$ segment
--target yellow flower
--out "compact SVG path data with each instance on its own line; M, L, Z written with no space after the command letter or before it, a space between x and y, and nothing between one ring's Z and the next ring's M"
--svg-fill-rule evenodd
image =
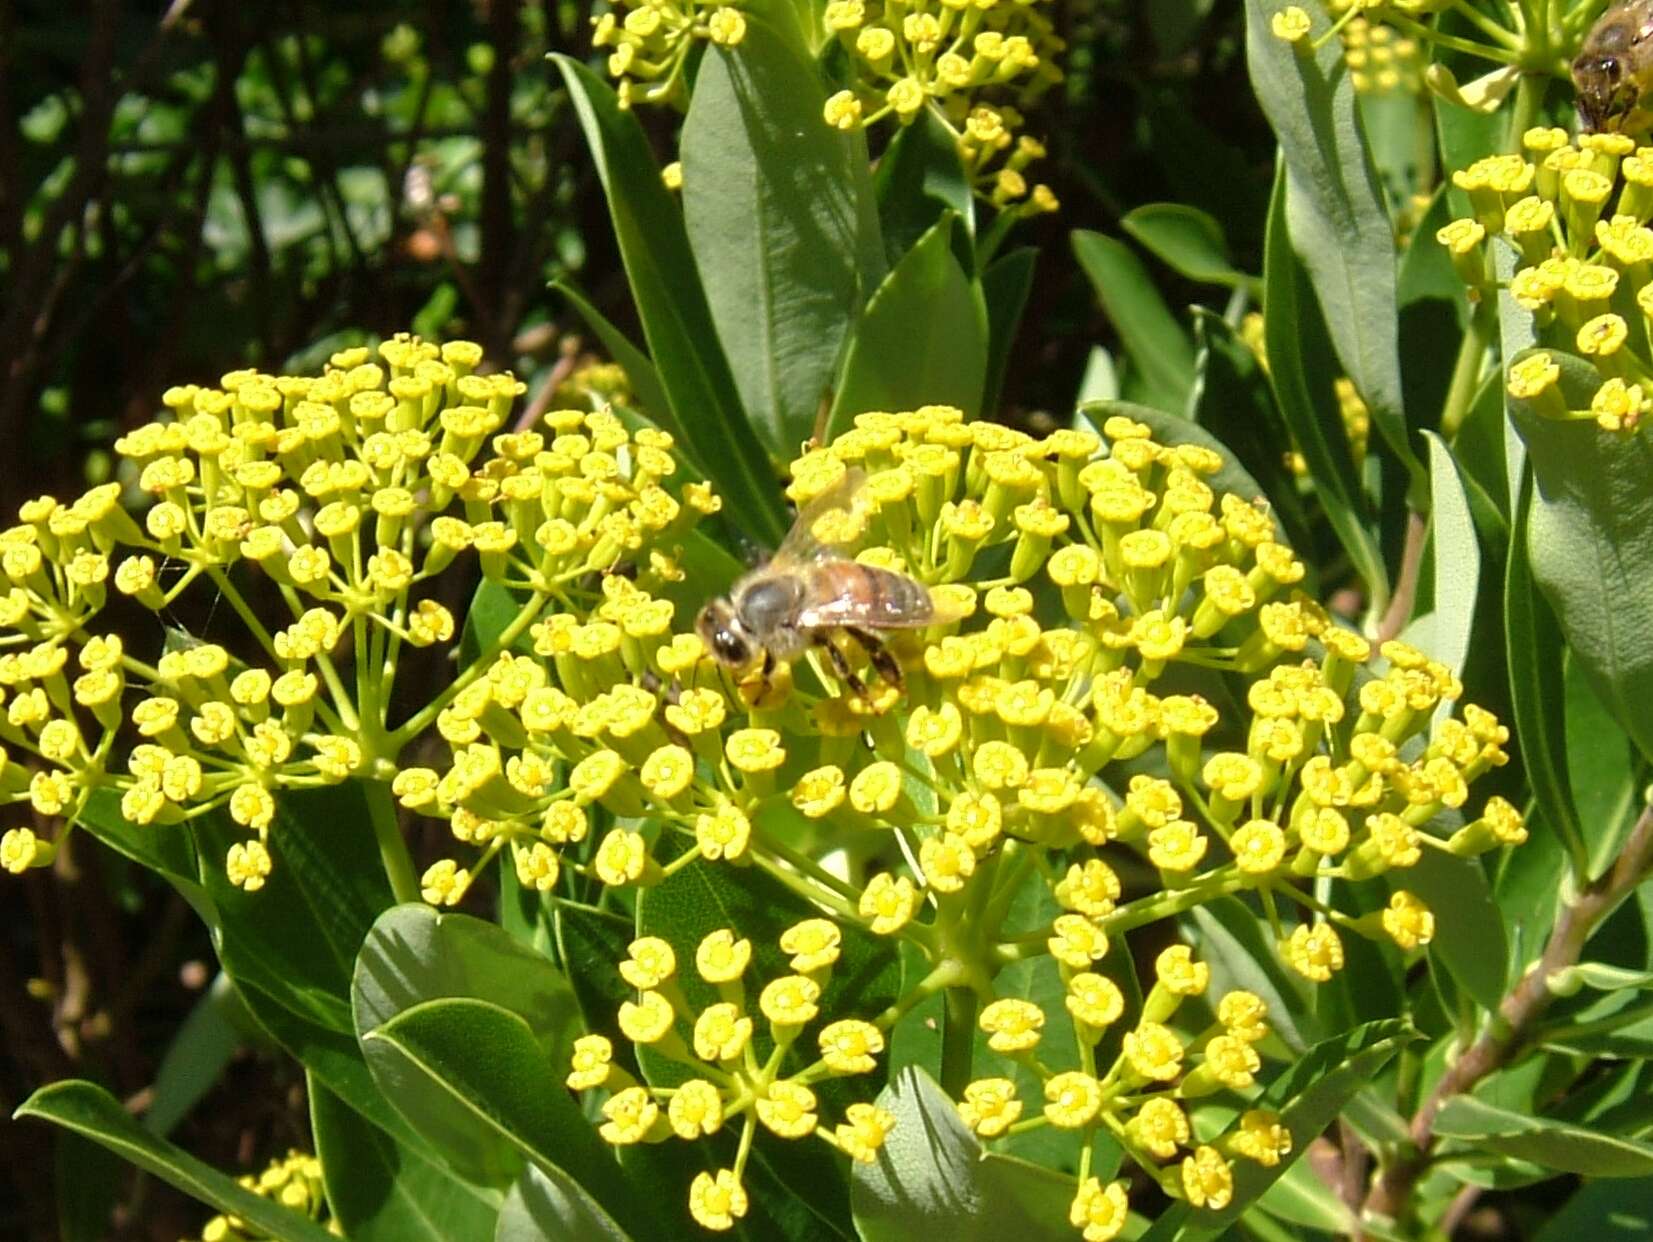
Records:
M715 1133L720 1129L723 1121L723 1100L717 1089L704 1079L691 1079L678 1086L668 1102L668 1121L674 1133L681 1139L692 1140Z
M1244 1090L1253 1084L1255 1074L1261 1065L1260 1058L1250 1043L1231 1035L1219 1035L1209 1041L1204 1051L1204 1068L1224 1086L1232 1090Z
M854 1103L845 1110L846 1121L835 1128L834 1135L840 1147L856 1163L874 1163L888 1135L895 1125L895 1117L887 1111L868 1103Z
M589 1034L579 1037L574 1041L570 1072L565 1082L571 1090L579 1091L600 1087L608 1081L613 1055L612 1043L602 1035Z
M1047 946L1057 961L1075 970L1087 970L1091 963L1103 957L1107 950L1107 939L1104 930L1090 919L1080 914L1065 914L1056 917L1052 925L1052 934L1047 940Z
M1182 1164L1182 1180L1184 1192L1189 1202L1196 1207L1217 1211L1227 1206L1232 1197L1233 1187L1232 1169L1215 1148L1201 1145L1192 1155L1185 1158Z
M1069 1219L1074 1228L1081 1230L1084 1242L1111 1242L1120 1235L1128 1222L1129 1212L1126 1183L1122 1181L1114 1181L1104 1187L1098 1178L1090 1177L1080 1184L1069 1210Z
M814 1020L819 1011L817 1005L820 995L820 985L805 975L790 975L773 980L762 989L759 1002L760 1009L774 1025L786 1027L800 1027Z
M1146 1022L1124 1035L1123 1054L1133 1071L1142 1078L1158 1081L1172 1081L1180 1073L1183 1059L1183 1046L1173 1031L1159 1023Z
M1178 1149L1188 1143L1190 1136L1190 1126L1186 1115L1177 1102L1164 1096L1154 1096L1145 1102L1127 1127L1132 1137L1157 1160L1168 1160L1174 1157Z
M836 1073L845 1074L871 1073L876 1067L875 1057L885 1048L883 1034L869 1022L853 1019L843 1019L829 1024L820 1032L819 1039L823 1062Z
M917 909L918 893L909 877L883 872L874 876L868 883L858 903L858 912L875 934L890 935L898 931L910 921Z
M974 852L963 838L951 833L926 839L921 845L919 860L927 885L936 892L947 894L958 892L973 873L976 861Z
M1235 1152L1252 1160L1265 1167L1275 1167L1292 1149L1291 1133L1278 1114L1270 1111L1252 1109L1242 1114L1237 1128L1229 1140L1229 1146Z
M816 1098L811 1090L801 1084L789 1081L781 1081L769 1085L756 1101L756 1110L759 1120L771 1131L783 1138L801 1138L813 1133L817 1125Z
M1076 1020L1097 1031L1110 1025L1123 1014L1124 998L1119 988L1109 978L1090 971L1081 971L1069 979L1065 1005Z
M602 1111L607 1120L598 1130L605 1141L617 1146L629 1145L644 1141L660 1120L660 1110L646 1088L640 1087L629 1087L617 1093L604 1102Z
M690 1187L689 1201L691 1214L698 1224L709 1230L726 1231L732 1228L735 1219L744 1217L748 1211L749 1203L747 1194L734 1172L727 1169L720 1169L714 1174L703 1170L695 1176Z
M1252 992L1236 990L1224 994L1218 1003L1217 1012L1218 1021L1232 1035L1250 1042L1254 1042L1264 1037L1268 1032L1266 1003Z
M695 838L701 856L711 861L738 859L744 855L749 844L751 827L748 816L732 803L721 802L713 813L697 815L695 822Z
M641 834L615 827L601 841L591 863L598 877L605 885L618 886L637 882L642 876L649 859L647 844Z
M1148 836L1150 861L1157 867L1170 872L1183 872L1193 870L1204 856L1209 843L1192 822L1185 820L1173 820L1151 831Z
M700 1014L695 1023L692 1039L695 1054L703 1061L713 1063L734 1061L739 1059L748 1045L753 1031L752 1019L741 1014L733 1003L718 1003L709 1007Z
M1053 895L1064 908L1094 919L1102 919L1111 913L1121 892L1119 879L1111 867L1099 859L1092 859L1082 864L1072 864L1062 880L1057 883Z
M700 942L696 952L696 967L703 979L712 984L735 983L744 974L751 960L752 948L750 940L737 938L733 930L719 929L709 934Z
M1054 1075L1045 1083L1046 1117L1060 1129L1078 1129L1090 1124L1100 1111L1102 1100L1101 1085L1090 1075L1075 1070Z
M1289 43L1297 44L1306 38L1310 32L1312 24L1309 14L1301 7L1294 5L1289 5L1274 14L1271 20L1271 30L1275 37Z
M753 774L773 771L784 763L787 754L780 744L780 736L776 731L765 728L744 728L731 733L725 743L725 754L731 766L744 773Z
M618 1024L625 1037L637 1044L652 1044L666 1037L673 1027L674 1015L671 1005L658 991L644 991L637 1002L622 1002L618 1012Z
M783 932L779 940L779 946L783 951L792 955L791 968L801 974L825 969L837 961L840 954L841 932L836 924L824 918L812 918L794 925Z
M1282 955L1287 963L1301 975L1313 982L1325 982L1344 965L1344 957L1341 942L1333 928L1328 923L1318 923L1311 925L1299 924L1282 944Z
M963 1100L957 1104L961 1117L974 1133L986 1139L1003 1134L1021 1115L1023 1104L1017 1097L1015 1084L1011 1080L1003 1078L989 1078L974 1081L966 1086Z
M619 964L619 972L629 985L640 990L658 988L676 973L676 957L671 945L659 937L648 936L636 939L629 946L629 958Z
M846 795L845 779L842 769L834 765L827 765L804 774L794 786L790 795L794 806L808 818L817 819L829 814L844 802Z
M1384 931L1402 950L1411 951L1432 941L1436 920L1427 905L1413 894L1403 891L1396 891L1391 895L1388 905L1381 913L1381 923Z
M1045 1019L1044 1012L1036 1004L1017 998L1001 998L990 1003L981 1011L978 1021L982 1030L988 1034L989 1047L995 1052L1010 1053L1029 1051L1038 1045Z
M891 761L877 761L862 770L850 784L848 794L850 803L858 812L868 815L884 815L894 808L902 793L903 779L900 768Z
M1208 965L1193 961L1191 949L1183 945L1173 945L1162 951L1155 960L1156 979L1176 996L1189 997L1200 995L1209 983L1210 969Z
M1278 825L1268 820L1257 819L1247 822L1234 832L1229 843L1239 870L1250 875L1267 875L1280 866L1284 858L1286 843L1284 833Z
M55 852L51 844L38 838L32 830L20 827L8 830L0 840L0 867L14 874L21 874L32 867L44 866L50 863ZM263 884L261 876L254 887ZM266 855L265 875L268 868Z
M451 859L443 859L433 864L425 872L421 880L421 894L430 905L455 905L462 899L470 881L470 873ZM240 866L233 857L227 865L233 883L238 870L245 875L255 875L260 864L254 859L254 851L263 852L263 845L255 840L242 847L232 846L232 852L241 847L245 852ZM255 884L241 882L241 886L252 889L262 885L261 875ZM263 854L263 867L267 874L267 854Z
M650 794L663 801L670 801L687 789L695 775L694 758L686 748L672 744L661 747L650 754L641 767L639 777Z

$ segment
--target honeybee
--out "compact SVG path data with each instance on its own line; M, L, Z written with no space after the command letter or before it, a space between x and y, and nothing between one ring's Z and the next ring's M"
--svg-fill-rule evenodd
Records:
M1587 129L1594 131L1618 127L1636 108L1644 90L1653 88L1653 0L1621 0L1603 13L1585 37L1571 68L1580 115Z
M812 647L824 652L839 679L858 697L867 691L836 640L845 634L863 649L873 667L884 681L899 689L903 681L900 665L879 636L880 631L918 629L945 619L925 585L904 574L864 564L850 558L818 533L824 517L830 521L837 509L845 519L856 516L855 495L864 479L862 472L852 469L842 483L802 507L791 529L772 558L736 581L728 595L709 600L697 617L696 630L714 657L740 679L757 670L761 695L778 663L790 664Z

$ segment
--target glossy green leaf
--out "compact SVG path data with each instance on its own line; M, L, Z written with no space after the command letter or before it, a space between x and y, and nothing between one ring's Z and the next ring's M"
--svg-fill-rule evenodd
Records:
M980 286L961 268L950 241L958 219L949 212L898 262L873 295L852 334L828 428L828 440L848 426L855 415L870 410L907 411L928 404L952 404L973 418L980 413L986 375L989 326Z
M1004 1239L1062 1237L1072 1230L1065 1217L1073 1191L1073 1179L1036 1165L986 1152L958 1115L957 1108L924 1071L911 1067L902 1071L879 1096L879 1104L897 1118L875 1164L852 1166L852 1197L856 1225L863 1242L902 1242L921 1237L947 1238L949 1242L1000 1242Z
M1179 274L1194 282L1244 289L1253 294L1261 293L1261 281L1234 266L1222 227L1213 216L1197 208L1178 203L1152 203L1133 209L1120 219L1121 228L1147 250Z
M394 1047L404 1059L528 1160L566 1172L629 1231L639 1237L655 1237L650 1199L630 1185L612 1155L561 1082L560 1068L551 1058L548 1046L516 1012L485 1001L463 997L428 1001L405 1010L364 1036L364 1042L383 1042Z
M154 1078L151 1103L144 1115L144 1125L156 1134L165 1135L209 1092L232 1057L256 1026L228 975L220 972L190 1011L168 1045Z
M1583 988L1612 992L1628 989L1640 990L1653 988L1653 971L1633 970L1598 962L1583 962L1554 973L1548 979L1550 992L1564 996L1572 995Z
M1400 367L1395 233L1365 136L1351 76L1344 68L1338 39L1323 40L1317 50L1307 51L1272 34L1271 20L1287 6L1283 0L1246 0L1247 58L1253 87L1278 138L1287 174L1286 212L1291 244L1309 273L1338 359L1369 407L1373 423L1397 457L1421 478L1407 435Z
M1321 314L1307 273L1294 250L1288 228L1288 180L1282 167L1271 208L1265 250L1266 297L1265 338L1270 374L1279 407L1307 465L1325 516L1376 602L1388 601L1388 578L1359 473L1355 465L1334 392L1335 364Z
M689 452L690 441L679 425L653 363L622 331L602 314L571 281L566 279L552 282L552 287L564 297L596 336L609 355L622 369L642 410L677 440L680 451Z
M571 96L606 195L617 240L658 378L693 459L706 465L731 511L758 537L777 544L786 529L775 472L745 415L727 360L717 346L717 335L689 246L681 211L664 185L638 120L620 107L612 89L583 64L563 54L553 54Z
M1181 1202L1166 1211L1144 1237L1144 1242L1203 1242L1217 1238L1285 1173L1337 1116L1346 1103L1372 1079L1417 1034L1405 1022L1394 1019L1369 1023L1314 1045L1272 1082L1252 1106L1277 1111L1292 1134L1291 1154L1272 1169L1244 1160L1235 1163L1235 1190L1231 1202L1220 1211L1196 1210Z
M1533 577L1554 607L1560 626L1599 698L1645 755L1653 755L1653 489L1646 484L1653 471L1653 442L1646 434L1620 435L1601 430L1592 423L1564 423L1540 417L1521 401L1512 401L1511 411L1532 460L1536 490L1529 521L1528 551ZM1586 408L1599 379L1593 367L1579 359L1551 352L1562 368L1562 390L1571 408Z
M209 924L213 922L211 901L199 885L199 865L192 836L183 825L133 825L120 813L120 796L111 788L94 789L78 823L101 842L142 866L161 875L180 889L196 910Z
M1469 315L1464 287L1445 248L1434 239L1437 231L1453 217L1446 186L1437 191L1429 207L1413 229L1414 244L1408 245L1401 259L1397 284L1400 354L1405 405L1410 426L1437 428Z
M1636 752L1595 691L1586 669L1575 654L1569 652L1564 662L1566 752L1570 786L1574 792L1574 805L1583 828L1590 861L1588 874L1598 874L1616 857L1642 806L1642 777Z
M1424 848L1418 864L1404 870L1384 873L1392 890L1405 890L1418 896L1433 912L1436 922L1435 934L1427 949L1432 960L1441 963L1460 987L1485 1008L1495 1011L1504 996L1508 954L1504 922L1479 859L1461 859L1436 848Z
M1631 1180L1585 1181L1556 1213L1543 1222L1533 1237L1533 1242L1577 1242L1580 1238L1594 1242L1643 1242L1653 1234L1653 1178Z
M1546 824L1560 835L1577 867L1587 856L1582 826L1577 816L1568 774L1565 737L1564 645L1555 614L1534 581L1529 560L1529 529L1533 491L1530 474L1522 485L1511 529L1504 587L1505 634L1513 730L1526 773Z
M1414 619L1405 632L1405 639L1461 676L1470 647L1480 581L1481 551L1465 488L1450 449L1438 435L1426 432L1431 492L1430 521L1433 573L1430 613Z
M1441 1137L1459 1140L1480 1149L1494 1151L1551 1169L1600 1177L1653 1177L1653 1144L1499 1108L1473 1097L1455 1096L1444 1105L1435 1120L1435 1131Z
M1195 370L1194 349L1188 333L1169 310L1143 264L1126 243L1093 231L1077 230L1072 234L1072 249L1118 336L1130 368L1124 381L1124 393L1135 401L1177 414L1186 410Z
M681 138L683 214L693 254L717 333L747 414L775 459L788 460L812 434L824 399L828 396L846 333L885 266L864 137L835 130L822 119L827 92L816 71L793 46L762 21L750 21L738 47L710 49L701 64Z
M1315 547L1297 478L1290 473L1280 446L1288 442L1289 434L1268 377L1254 353L1225 320L1202 307L1193 308L1197 377L1190 398L1189 416L1219 441L1257 482L1287 534L1289 543L1307 558Z
M511 1189L499 1214L494 1242L543 1242L547 1239L576 1239L580 1242L630 1242L630 1237L576 1181L558 1169L528 1165Z
M875 184L883 237L889 264L895 265L951 211L956 215L968 237L975 232L975 197L960 158L957 140L951 130L928 108L917 119L897 132L878 161Z
M982 290L989 321L989 353L982 408L987 417L996 417L1005 377L1025 307L1031 291L1038 253L1035 247L1023 247L1000 257L988 266L982 277Z
M99 1144L192 1197L224 1213L233 1213L279 1242L337 1242L325 1227L245 1188L236 1181L148 1131L103 1088L81 1080L65 1080L43 1087L30 1096L13 1115L15 1119L35 1118L63 1127Z
M394 1043L374 1042L366 1037L399 1013L429 1000L460 997L489 1001L520 1017L552 1051L553 1060L564 1056L577 1015L573 994L563 976L546 958L496 926L461 914L440 913L424 905L406 904L386 911L367 936L356 964L352 986L354 1026L376 1083L388 1101L464 1177L501 1188L519 1175L521 1162L511 1144L448 1092L433 1088L422 1068L407 1061Z
M309 1085L312 1132L332 1215L353 1242L490 1242L500 1206L500 1193L465 1181L444 1166L400 1143L367 1121L313 1078Z

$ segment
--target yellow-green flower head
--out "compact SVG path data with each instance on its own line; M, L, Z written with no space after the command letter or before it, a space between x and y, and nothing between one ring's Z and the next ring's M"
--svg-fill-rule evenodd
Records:
M1003 1134L1021 1115L1023 1107L1012 1081L1004 1078L978 1079L966 1086L963 1099L958 1104L960 1115L973 1132L984 1138L991 1138Z
M691 1213L697 1223L707 1229L721 1232L733 1228L734 1222L746 1215L749 1205L747 1193L734 1172L728 1169L718 1169L715 1174L702 1170L691 1183L689 1201Z
M1146 1101L1128 1124L1127 1130L1131 1138L1157 1160L1171 1160L1190 1140L1190 1126L1186 1114L1178 1103L1164 1096L1154 1096Z
M1129 1206L1126 1182L1115 1181L1103 1186L1098 1178L1090 1177L1081 1182L1069 1211L1069 1220L1073 1227L1081 1231L1084 1242L1111 1242L1121 1234L1129 1221Z

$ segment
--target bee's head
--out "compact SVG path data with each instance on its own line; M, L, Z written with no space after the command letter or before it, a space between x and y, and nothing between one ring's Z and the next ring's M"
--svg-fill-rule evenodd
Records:
M1585 126L1592 131L1599 131L1609 126L1625 106L1626 82L1625 68L1622 59L1615 54L1592 51L1579 56L1572 64L1572 73L1576 88L1578 109Z
M699 613L696 623L696 631L716 660L732 669L741 670L752 664L757 655L757 645L740 620L730 600L726 597L718 597L708 602Z

